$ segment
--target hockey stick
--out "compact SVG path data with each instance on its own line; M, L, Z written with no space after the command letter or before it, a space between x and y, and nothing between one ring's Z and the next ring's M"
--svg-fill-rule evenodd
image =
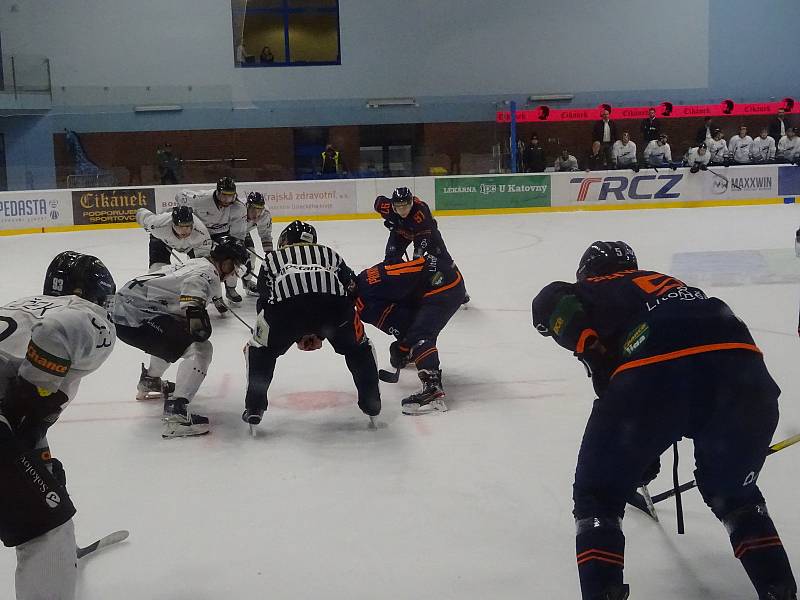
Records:
M264 257L255 252L253 249L248 247L247 251L255 257L263 262L265 261Z
M384 382L393 384L399 382L400 368L396 368L395 372L387 371L389 370L380 369L378 373L380 380Z
M254 334L254 329L243 320L230 306L228 306L228 310L250 331L251 335Z
M731 185L735 189L741 191L742 187L735 184L731 184L728 178L724 175L708 167L705 169L717 177L723 180L727 185Z
M800 442L800 434L798 434L775 444L769 447L766 456L769 456L799 442ZM655 495L652 498L654 505L675 495L676 489L674 488ZM697 486L696 480L692 480L677 487L680 493L691 489Z
M118 530L92 543L85 547L76 547L76 555L78 559L80 559L88 555L106 547L123 541L128 538L129 534L128 530Z

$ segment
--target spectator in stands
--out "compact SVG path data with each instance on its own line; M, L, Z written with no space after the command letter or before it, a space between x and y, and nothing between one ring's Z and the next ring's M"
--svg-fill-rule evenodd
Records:
M684 164L689 167L692 173L696 173L700 170L706 170L709 163L711 156L707 149L707 146L705 142L701 142L698 146L690 148L685 157L684 158Z
M621 139L616 141L612 148L612 163L613 168L628 169L638 170L637 151L636 144L630 140L630 132L624 131Z
M762 128L759 136L753 140L750 150L750 158L752 163L766 163L774 161L776 154L776 144L774 139L768 135L768 127Z
M533 133L528 144L525 147L523 155L523 159L526 171L535 173L544 172L546 165L546 160L543 148L539 144L537 133Z
M568 149L563 148L559 157L556 158L554 165L555 172L576 171L579 169L577 159L569 153Z
M739 134L732 137L728 146L731 157L734 164L750 164L750 149L754 140L747 133L747 127L742 125L739 129Z
M606 154L602 149L600 141L594 141L584 163L584 167L586 171L608 170L609 166L609 161Z
M275 58L269 46L264 46L261 51L259 59L261 64L268 64L274 62Z
M247 62L248 55L247 55L245 47L243 41L236 47L236 62L238 66L241 66Z
M777 147L777 159L781 162L796 163L800 154L800 138L796 134L796 130L792 127L788 127L786 130L786 135L781 138Z
M179 183L180 158L176 156L170 143L166 143L159 147L156 152L157 166L161 185L169 185Z
M672 166L672 161L671 149L668 141L668 136L665 134L660 134L658 139L650 141L644 149L644 162L647 166L655 167Z
M717 128L713 130L712 137L706 139L705 143L706 143L710 156L710 165L721 165L725 164L728 153L728 148L726 140L723 137L723 133L721 129Z
M787 130L790 126L785 115L785 108L778 108L777 116L769 122L769 136L772 137L777 145L783 137L787 135Z
M613 145L614 141L618 139L616 125L610 118L610 111L604 108L601 113L601 120L594 123L592 141L600 141L602 149L610 160L611 149Z
M645 147L652 141L657 140L661 132L660 122L656 117L656 109L651 107L648 111L648 117L642 120L640 125L640 129L642 136L642 142Z
M321 155L322 160L321 173L328 176L334 176L344 172L341 155L332 144L328 144Z
M704 143L707 139L712 137L716 127L714 126L712 117L708 116L704 118L704 123L702 127L698 129L695 137L695 141L697 145Z

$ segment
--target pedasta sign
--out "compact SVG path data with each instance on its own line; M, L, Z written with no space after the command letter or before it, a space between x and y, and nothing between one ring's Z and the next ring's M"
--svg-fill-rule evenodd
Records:
M435 178L435 201L437 210L450 210L506 208L549 207L551 195L550 179L549 175L520 175L516 176L488 176Z
M43 191L19 192L11 192L0 195L0 230L7 230L67 226L72 224L72 208L68 192L57 190L41 190Z

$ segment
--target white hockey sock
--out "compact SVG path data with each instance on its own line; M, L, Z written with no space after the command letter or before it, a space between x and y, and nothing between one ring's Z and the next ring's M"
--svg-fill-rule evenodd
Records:
M16 600L74 600L77 576L76 544L73 521L69 520L62 525L17 547L16 592Z
M176 385L174 397L179 398L184 398L191 401L197 392L205 377L213 355L213 346L209 341L192 343L184 353L176 375Z
M165 360L151 354L150 359L149 366L147 370L147 375L151 377L156 377L161 378L171 364Z

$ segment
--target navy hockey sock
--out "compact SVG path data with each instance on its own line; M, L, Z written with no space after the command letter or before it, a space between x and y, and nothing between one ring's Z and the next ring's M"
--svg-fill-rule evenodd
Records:
M589 517L576 520L577 533L576 538L576 557L583 600L590 600L601 597L604 592L614 586L623 586L624 553L625 539L620 526L620 519L616 517Z
M782 585L794 591L797 589L786 552L765 504L757 504L738 509L724 518L723 522L728 530L734 554L741 562L750 579L760 596L766 598L771 586Z

